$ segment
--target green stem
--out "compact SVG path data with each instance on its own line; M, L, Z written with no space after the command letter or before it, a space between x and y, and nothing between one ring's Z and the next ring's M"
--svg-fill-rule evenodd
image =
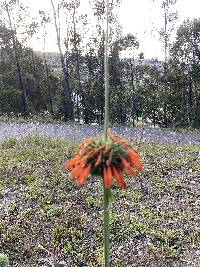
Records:
M104 124L104 133L105 141L107 138L107 134L109 122L109 75L108 58L108 38L109 20L109 0L107 0L107 5L106 20L106 24L105 41L104 63L104 67L105 85L105 107Z
M109 238L110 234L109 223L109 205L110 189L108 189L104 187L104 204L103 202L104 208L104 267L109 267Z
M104 54L104 65L105 85L105 105L104 126L104 137L106 141L108 137L109 114L109 76L108 55L108 38L109 18L109 0L107 0L106 21L105 43ZM104 209L104 219L103 223L104 233L104 267L109 267L109 241L110 236L109 223L109 207L110 189L106 189L104 185L104 201L103 205Z

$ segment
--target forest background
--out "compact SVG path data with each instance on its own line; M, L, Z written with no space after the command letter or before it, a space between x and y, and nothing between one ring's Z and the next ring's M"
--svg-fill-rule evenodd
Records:
M0 41L0 116L32 118L34 116L69 122L102 124L104 117L104 44L105 4L103 0L96 1L92 0L88 1L88 14L81 7L81 0L61 1L50 1L46 9L38 9L36 16L32 16L30 9L23 1L15 0L1 1ZM119 22L118 13L122 1L113 0L111 4L110 23L109 56L110 110L111 123L116 124L134 126L141 121L146 121L155 126L166 127L185 127L200 128L200 18L188 19L178 25L179 18L175 0L152 1L152 5L158 4L162 16L161 27L152 26L152 32L160 41L158 49L163 51L161 59L155 58L147 59L140 47L140 41L137 34L126 34ZM48 45L50 32L49 25L56 36L55 44L58 52L51 53L45 51ZM43 47L42 51L33 51L34 43L36 39Z

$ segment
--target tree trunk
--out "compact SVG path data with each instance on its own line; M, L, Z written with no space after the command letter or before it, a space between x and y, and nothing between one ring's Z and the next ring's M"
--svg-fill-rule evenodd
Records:
M89 124L90 120L89 119L88 109L86 103L85 95L83 91L82 98L83 107L85 108L83 108L84 122L85 124Z
M132 126L135 127L135 117L136 113L134 104L135 102L135 95L136 91L135 93L136 85L135 87L136 83L134 81L134 73L136 76L136 69L135 69L133 64L130 58L131 74L131 79L132 95L132 103L131 103L132 105L131 110L132 122ZM134 54L133 56L133 62L134 60Z
M54 5L53 0L51 0L52 9L53 9L54 20L55 30L56 28L57 43L59 51L61 64L62 68L63 76L63 81L62 85L63 89L63 101L64 119L66 121L73 121L74 117L73 104L72 98L72 94L69 82L69 74L66 66L64 57L62 52L60 38L60 30L57 24L57 17Z
M43 53L43 58L45 67L46 77L47 84L48 90L48 95L50 107L50 112L52 116L54 116L53 103L51 92L52 90L52 86L49 76L49 72L46 60L46 55L44 51Z
M80 122L80 115L79 100L80 92L82 92L81 76L80 73L80 65L79 52L77 46L77 38L76 33L75 16L75 12L76 10L74 6L73 18L74 34L74 48L76 57L76 61L77 77L78 86L77 91L77 97L76 102L77 110L77 114L78 122Z
M10 13L8 6L7 2L5 6L8 18L9 26L12 33L12 36L13 48L15 60L16 68L18 76L19 83L19 87L21 91L22 103L23 110L22 111L23 115L25 118L27 117L29 112L28 111L27 94L26 90L23 84L23 82L21 68L19 61L19 57L17 49L17 42L13 27L12 22L11 16Z
M164 70L164 105L163 109L164 113L163 115L164 117L164 125L166 129L168 127L167 112L167 44L168 46L167 39L167 12L165 8L165 53Z

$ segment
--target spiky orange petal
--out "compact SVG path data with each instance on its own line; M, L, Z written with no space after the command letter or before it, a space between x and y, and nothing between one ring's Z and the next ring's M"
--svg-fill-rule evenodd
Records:
M112 172L110 167L104 167L103 174L104 180L104 184L105 188L110 188L112 185Z
M81 165L86 162L87 158L87 156L83 156L85 157L79 157L79 158L75 163L75 165Z
M113 176L114 176L119 187L124 188L124 189L127 188L127 184L121 172L118 170L113 166L111 167Z
M133 158L137 160L138 159L140 159L140 157L137 151L133 150L132 148L128 148L127 151L128 151L128 155L129 155Z
M69 175L70 178L77 177L79 176L82 170L82 167L80 165L76 165L73 169Z
M130 165L124 158L120 158L121 160L121 162L123 166L125 169L126 170L133 176L137 175L136 174L134 170Z
M98 167L96 166L100 165L102 158L102 152L100 152L97 159L95 163L95 167Z
M66 168L64 169L69 169L73 167L78 159L80 158L76 156L76 157L71 159L66 163L64 167Z
M142 171L143 170L143 166L142 162L138 159L136 161L136 159L129 156L129 158L131 165L135 167L138 171Z
M84 184L84 183L86 179L89 175L91 171L91 167L90 163L87 167L83 168L81 174L77 177L77 181L78 187L79 187Z
M144 170L143 169L143 165L141 161L141 159L138 153L132 150L128 150L128 154L129 160L131 164L132 165L140 171Z

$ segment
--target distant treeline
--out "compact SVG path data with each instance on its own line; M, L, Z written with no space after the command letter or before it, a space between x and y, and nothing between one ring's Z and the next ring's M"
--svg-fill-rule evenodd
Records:
M76 121L86 123L96 122L102 124L104 117L104 36L100 19L96 21L98 30L96 36L85 40L87 49L83 49L84 28L80 30L76 16L78 6L66 7L72 16L71 28L64 42L65 48L65 53L58 33L57 40L59 51L60 69L53 68L47 63L48 59L45 52L39 55L21 41L18 34L12 11L19 7L17 1L10 1L1 7L8 19L0 21L0 115L13 115L26 117L30 114L49 114L52 118L61 119L65 121ZM166 27L164 34L165 59L163 63L156 60L147 61L142 53L135 57L122 58L123 53L128 51L136 54L140 42L131 34L124 36L119 32L110 40L109 63L110 103L110 118L112 123L134 125L139 118L151 120L153 124L168 127L200 127L200 20L196 19L192 21L185 21L178 29L174 43L168 43ZM31 36L37 30L38 24L32 23L27 30L27 36ZM48 22L45 14L41 12L43 21L40 26ZM113 18L111 30L115 31L115 22ZM56 22L56 11L54 10L54 22ZM95 14L100 18L104 13ZM54 23L57 28L58 24Z

